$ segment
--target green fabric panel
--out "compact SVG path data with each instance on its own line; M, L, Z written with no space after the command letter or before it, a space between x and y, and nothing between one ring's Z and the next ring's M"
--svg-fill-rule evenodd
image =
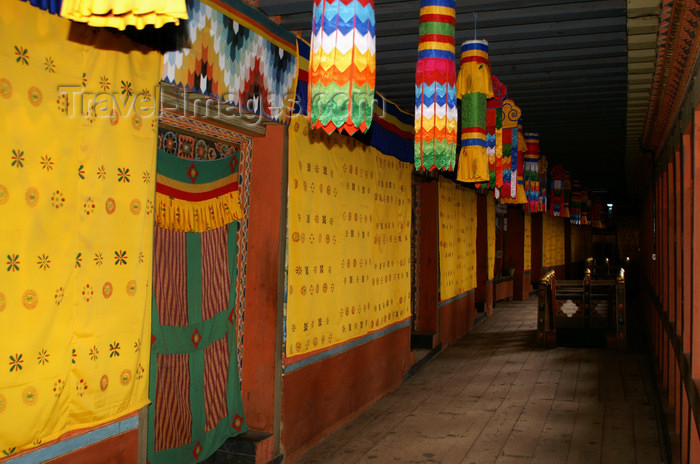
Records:
M446 35L454 37L455 33L455 26L451 24L444 22L428 21L420 24L419 29L419 35L430 34L437 34Z
M216 181L224 178L232 174L230 163L233 159L240 160L240 152L236 152L232 156L210 161L185 159L177 157L169 153L162 150L157 150L157 173L171 179L189 184L196 185ZM192 164L196 164L197 175L194 183L188 174ZM235 162L235 172L238 171L239 162Z
M486 128L486 119L487 99L485 94L477 92L466 93L462 98L461 114L462 120L462 127L477 127Z

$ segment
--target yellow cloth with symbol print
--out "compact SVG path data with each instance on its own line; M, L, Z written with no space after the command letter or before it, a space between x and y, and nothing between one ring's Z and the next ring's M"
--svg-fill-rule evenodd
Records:
M440 177L438 185L439 199L439 241L440 301L444 301L476 288L476 243L477 221L477 200L475 191L444 178Z
M548 268L562 266L565 264L565 225L564 218L550 216L549 214L544 213L542 216L542 264L543 268Z
M531 252L532 228L532 217L530 212L524 212L524 251L523 249L524 256L524 271L528 271L532 269L532 256Z
M335 346L410 318L410 262L411 184L412 165L383 154L344 135L334 134L330 136L321 131L310 131L304 116L294 116L289 129L289 245L286 358Z
M131 413L147 404L150 333L153 210L156 125L153 97L160 70L161 55L144 49L131 49L131 42L112 31L90 29L20 2L9 2L0 20L0 125L5 128L0 143L0 325L5 328L0 353L0 457L45 444L71 430L99 425ZM87 102L100 91L105 100L97 109ZM131 112L127 111L136 97L142 100Z

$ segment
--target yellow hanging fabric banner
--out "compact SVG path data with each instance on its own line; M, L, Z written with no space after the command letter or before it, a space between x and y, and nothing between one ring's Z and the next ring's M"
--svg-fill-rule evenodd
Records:
M531 213L526 211L524 214L524 271L528 271L532 269L531 245L532 235L531 228L532 218Z
M286 354L288 364L291 357L329 348L405 320L410 317L410 284L411 178L413 167L343 135L310 130L305 116L293 116L289 129L289 224L288 295L286 321Z
M156 116L154 96L162 57L111 31L91 29L39 10L24 2L8 2L0 19L0 127L5 128L0 142L0 326L5 328L0 353L0 451L5 456L42 445L72 430L99 425L138 410L148 403L154 177L155 173Z
M185 0L62 0L61 16L74 21L83 22L94 27L109 27L124 30L128 25L141 29L148 25L159 28L166 24L171 23L178 25L180 19L186 20L188 16Z
M440 177L438 187L439 198L438 202L439 212L439 237L440 301L444 301L476 288L476 243L477 217L476 192L447 179Z
M565 224L563 219L543 214L542 217L543 224L542 229L542 268L549 268L561 266L565 264Z
M493 280L495 275L496 229L496 208L495 199L490 195L486 197L487 209L487 264L488 262L487 280Z

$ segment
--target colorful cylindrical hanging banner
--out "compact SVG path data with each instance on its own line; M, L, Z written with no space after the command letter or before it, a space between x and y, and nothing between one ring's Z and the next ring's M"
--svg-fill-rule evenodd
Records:
M455 47L454 41L455 27L455 0L421 0L418 59L416 69L415 92L414 162L416 170L428 170L437 169L445 171L453 171L455 164L458 121L456 86Z
M351 135L357 131L366 132L372 122L376 72L375 49L375 21L373 0L314 0L309 73L308 113L313 128L317 129L321 128L329 134L336 130L345 132Z
M539 198L539 134L530 132L524 134L527 150L524 157L524 172L525 190L528 201L527 210L531 212L540 212L538 204Z
M484 40L469 40L462 43L461 51L461 65L457 81L457 94L462 100L461 115L462 119L461 136L461 146L457 171L457 180L464 182L489 182L488 165L488 159L486 149L486 113L487 99L492 98L494 94L488 57L488 42Z

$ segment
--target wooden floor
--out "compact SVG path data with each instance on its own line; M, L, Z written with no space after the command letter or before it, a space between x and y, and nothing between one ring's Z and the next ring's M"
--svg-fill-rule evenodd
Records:
M636 347L624 351L578 348L538 349L535 344L535 299L531 301L499 303L494 314L455 345L441 352L421 368L398 389L385 397L303 456L300 462L329 464L386 463L558 463L666 463L667 445L658 418L659 400L649 370L650 365L644 350Z

